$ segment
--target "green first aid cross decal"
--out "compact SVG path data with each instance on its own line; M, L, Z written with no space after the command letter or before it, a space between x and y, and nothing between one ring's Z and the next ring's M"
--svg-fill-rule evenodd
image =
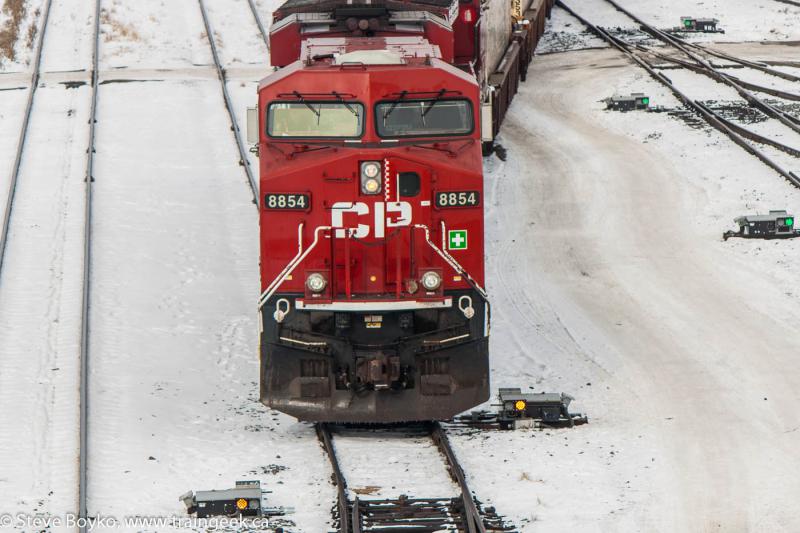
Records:
M467 230L448 230L448 248L451 250L463 250L467 249L468 243L468 237Z

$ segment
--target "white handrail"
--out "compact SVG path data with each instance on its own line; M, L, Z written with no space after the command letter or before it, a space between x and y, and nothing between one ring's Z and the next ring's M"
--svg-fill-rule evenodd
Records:
M278 276L267 288L262 294L259 300L259 309L261 309L271 296L276 292L278 288L294 270L308 255L318 244L320 232L333 229L331 226L320 226L315 229L314 236L314 240L309 248L303 251L302 242L302 233L303 223L301 223L298 229L298 254L292 259Z
M270 292L270 291L286 270L286 269L302 255L303 249L302 234L305 222L301 222L298 226L298 252L294 258L290 261L278 277L273 280L268 286L266 290L262 293L259 299L259 310L262 306L261 301L266 293Z
M420 224L415 224L414 228L424 229L426 242L457 272L467 278L469 282L480 294L484 299L488 301L488 294L456 260L449 254L435 245L430 239L430 231L427 226ZM443 249L445 242L445 225L443 220L442 222L442 243Z

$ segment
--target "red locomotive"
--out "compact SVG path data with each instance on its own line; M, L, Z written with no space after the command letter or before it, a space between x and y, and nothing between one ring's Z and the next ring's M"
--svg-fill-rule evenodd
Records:
M474 70L480 62L478 30L480 0L367 0L331 1L289 0L275 12L271 36L272 61L281 68L261 82L258 93L259 125L261 261L261 400L268 406L308 421L379 422L445 419L485 401L489 395L488 327L489 307L484 286L483 205L481 110L486 98Z

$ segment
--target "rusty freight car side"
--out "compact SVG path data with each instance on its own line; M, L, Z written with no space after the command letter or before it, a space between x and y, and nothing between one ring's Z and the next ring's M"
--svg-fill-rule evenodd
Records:
M491 124L491 128L485 127L483 132L484 152L489 153L510 105L518 90L519 83L526 80L528 65L532 61L536 46L545 30L546 20L550 15L555 0L532 0L526 3L524 0L513 9L512 2L498 2L491 0L484 3L484 9L489 12L481 29L482 35L492 35L492 38L486 37L485 64L492 67L485 69L486 78L484 82L483 118L484 124ZM519 11L516 18L512 17L515 10Z

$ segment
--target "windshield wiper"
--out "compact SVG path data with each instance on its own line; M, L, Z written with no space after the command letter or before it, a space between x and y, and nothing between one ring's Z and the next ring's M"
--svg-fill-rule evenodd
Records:
M454 149L450 148L451 142L450 140L443 140L432 141L425 144L418 142L411 144L411 146L422 149L440 151L446 153L450 156L453 157L457 156L466 146L471 145L474 141L470 139L466 140L460 145Z
M337 91L332 91L332 95L346 107L352 113L357 117L359 116L358 112L347 102L344 100L343 96L336 92Z
M441 99L448 91L445 89L441 89L437 94L435 98L431 101L430 105L422 113L423 119L433 108Z
M321 113L320 111L316 109L306 101L302 94L297 91L292 92L300 101L302 103L307 107L316 115L319 120Z
M392 113L402 100L404 100L409 91L403 90L400 94L399 98L393 102L389 109L384 113L383 120L385 121L389 116Z

